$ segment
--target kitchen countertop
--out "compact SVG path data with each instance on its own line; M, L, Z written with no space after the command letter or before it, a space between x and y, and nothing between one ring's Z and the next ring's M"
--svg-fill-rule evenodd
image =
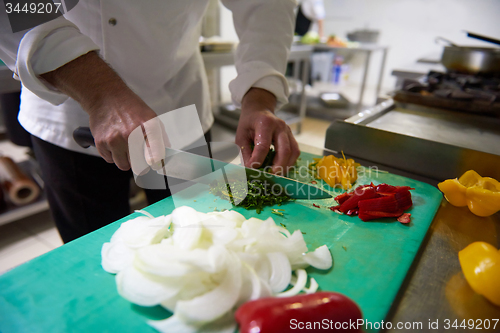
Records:
M343 121L335 121L327 131L326 147L330 149L341 151L363 165L376 166L382 170L423 181L435 186L442 180L461 176L468 169L474 169L482 175L500 179L500 155L495 146L496 138L500 134L498 126L490 127L497 119L406 104L394 103L390 100ZM453 207L444 198L387 318L394 326L398 323L422 323L423 331L430 331L428 324L439 325L439 331L445 331L445 325L471 320L476 321L487 319L500 319L500 307L494 305L481 296L475 294L464 279L458 259L458 252L474 241L485 241L500 249L500 212L485 218L475 216L465 207ZM452 332L469 332L469 328L451 327ZM470 140L483 140L482 147L476 143L466 142ZM451 127L442 123L448 121L459 124ZM445 133L439 133L442 126L447 127ZM389 331L408 332L404 328ZM496 329L500 330L500 322Z

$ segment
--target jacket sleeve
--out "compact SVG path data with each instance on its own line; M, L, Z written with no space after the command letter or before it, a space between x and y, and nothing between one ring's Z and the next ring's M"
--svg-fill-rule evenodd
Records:
M294 9L297 3L293 0L222 0L223 5L232 11L235 28L240 40L236 53L235 63L238 75L229 85L233 102L237 106L241 106L241 99L252 86L268 90L276 96L278 103L278 108L288 102L288 85L284 75L293 38L295 18Z
M6 12L0 10L0 58L14 73L13 77L21 81L24 87L43 99L55 105L63 103L68 97L55 89L42 79L39 75L56 69L86 53L99 48L90 38L82 34L76 26L64 18L60 17L29 30L13 33L9 25L9 21Z

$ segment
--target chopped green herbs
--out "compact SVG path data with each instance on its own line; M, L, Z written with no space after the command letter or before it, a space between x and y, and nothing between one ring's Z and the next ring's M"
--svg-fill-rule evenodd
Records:
M282 213L286 210L282 209L271 209L271 213L284 217L284 213Z
M224 183L215 182L210 185L210 193L234 204L235 201L240 203L236 205L247 209L255 209L259 215L263 208L263 207L268 206L280 205L288 201L295 200L284 194L284 188L276 184L272 185L270 183L255 179L255 180L244 182L232 182L231 185ZM279 215L284 213L277 211Z

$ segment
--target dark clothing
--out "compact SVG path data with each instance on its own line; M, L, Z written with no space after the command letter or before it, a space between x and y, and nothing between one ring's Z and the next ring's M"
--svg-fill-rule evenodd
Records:
M303 13L300 5L299 4L297 15L295 29L295 33L299 36L304 36L309 31L312 21L307 18Z
M130 182L133 176L131 171L121 171L113 164L108 163L100 157L88 155L65 149L47 142L32 135L33 149L42 172L42 176L45 183L44 188L54 220L62 239L66 243L113 222L130 214L129 196ZM170 190L145 190L149 205L170 196ZM210 143L210 131L205 136L206 140Z

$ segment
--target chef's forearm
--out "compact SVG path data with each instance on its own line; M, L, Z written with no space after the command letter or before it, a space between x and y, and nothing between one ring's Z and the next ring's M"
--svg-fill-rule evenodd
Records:
M79 102L84 110L90 113L94 110L98 109L112 99L117 100L128 93L133 93L118 75L96 52L93 51L79 57L59 68L53 71L47 73L41 74L41 77L57 89Z
M267 110L274 113L276 107L277 101L276 97L268 91L260 88L251 88L245 95L242 100L242 111L245 112L248 110Z

